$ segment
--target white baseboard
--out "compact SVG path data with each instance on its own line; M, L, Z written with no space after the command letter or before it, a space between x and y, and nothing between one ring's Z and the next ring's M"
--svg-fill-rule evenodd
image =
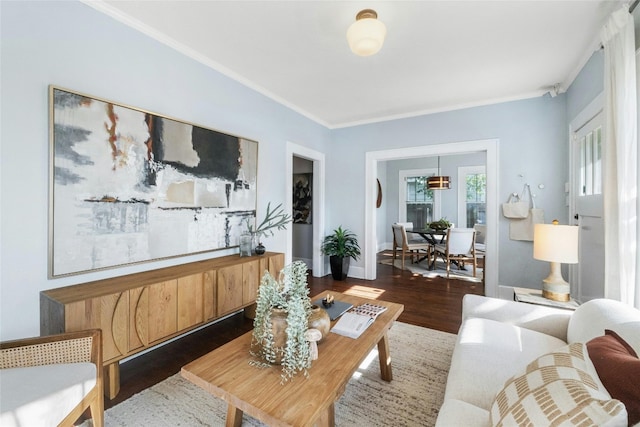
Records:
M393 248L393 243L391 242L385 242L378 244L377 249L378 253L379 252L387 250L392 250Z
M364 271L365 273L364 267L358 267L351 265L350 265L348 273L348 277L351 277L361 279L365 279L365 276ZM325 265L325 269L326 275L331 275L331 270L330 265L331 264L327 263Z
M514 287L510 286L506 286L500 285L498 287L498 298L513 301L514 299Z
M364 279L365 277L365 271L363 267L356 267L350 266L348 276L351 277L360 279Z

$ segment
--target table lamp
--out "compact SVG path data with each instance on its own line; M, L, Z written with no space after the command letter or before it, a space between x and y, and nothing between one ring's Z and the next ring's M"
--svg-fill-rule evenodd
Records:
M558 225L558 221L554 220L552 224L535 224L534 231L533 258L536 259L550 262L550 275L542 282L542 296L551 300L565 302L570 300L570 284L563 279L561 269L561 263L565 263L574 264L578 263L578 226Z

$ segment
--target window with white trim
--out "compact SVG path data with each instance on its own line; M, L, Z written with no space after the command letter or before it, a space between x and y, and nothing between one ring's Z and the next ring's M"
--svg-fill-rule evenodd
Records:
M439 214L439 208L438 204L440 199L438 192L435 192L426 188L426 182L428 177L433 176L437 173L437 169L429 168L431 169L409 170L401 170L399 178L400 187L399 190L399 222L412 222L414 228L426 228L427 224L433 221Z
M471 166L467 167L458 167L458 222L460 227L472 228L476 223L481 224L486 224L486 170L485 166Z

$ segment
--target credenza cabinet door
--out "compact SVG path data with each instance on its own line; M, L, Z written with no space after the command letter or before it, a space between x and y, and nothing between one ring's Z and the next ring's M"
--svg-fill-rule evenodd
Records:
M278 280L280 272L284 267L284 254L274 254L267 257L262 257L259 259L258 278L258 287L260 283L265 273L265 272L269 272L271 276Z
M149 345L148 332L148 291L146 286L129 290L129 302L130 306L129 327L129 347L130 351L135 351L143 349L145 346Z
M256 301L257 295L257 291L260 281L260 260L243 263L242 280L242 305L247 305Z
M149 334L150 342L152 343L165 337L175 334L177 331L177 280L171 280L149 286Z
M261 278L264 270L268 270L271 275L275 278L278 279L280 271L284 268L284 254L274 254L268 258L268 266L261 266L262 271Z
M204 318L205 322L215 319L217 316L217 306L216 302L217 298L217 272L214 270L210 270L203 273L203 304Z
M178 330L181 331L203 323L204 321L204 314L203 273L182 277L177 280L177 290Z
M128 353L128 327L129 319L128 314L129 296L128 292L123 292L66 304L65 309L65 331L69 332L87 329L98 328L102 330L103 348L103 358L105 362L110 360L119 358Z
M243 286L237 286L243 283L243 265L239 264L218 269L217 272L217 307L219 316L232 312L242 306L243 302Z

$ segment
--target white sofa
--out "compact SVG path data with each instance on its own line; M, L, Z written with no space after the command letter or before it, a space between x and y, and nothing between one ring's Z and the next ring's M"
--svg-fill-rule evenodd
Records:
M467 294L463 300L463 320L454 350L443 403L435 426L488 426L494 424L491 413L495 398L503 389L507 381L524 373L528 365L541 356L567 347L573 343L585 343L596 337L601 337L606 329L613 330L640 355L640 311L616 301L601 299L587 302L574 311L546 307ZM640 377L633 379L640 385Z

